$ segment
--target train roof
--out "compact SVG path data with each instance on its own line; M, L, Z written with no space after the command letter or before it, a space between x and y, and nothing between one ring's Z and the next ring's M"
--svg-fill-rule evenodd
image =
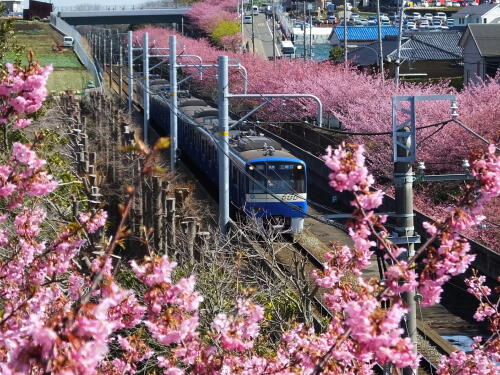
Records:
M298 159L281 146L281 144L276 141L261 135L245 135L244 133L240 133L230 141L231 149L236 153L246 162L258 159L262 159L264 158L272 160L273 159Z

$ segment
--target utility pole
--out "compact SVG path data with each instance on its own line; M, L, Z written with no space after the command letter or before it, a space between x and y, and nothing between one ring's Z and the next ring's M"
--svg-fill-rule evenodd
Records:
M111 29L109 34L110 38L109 48L110 54L110 66L109 73L110 89L112 92L113 80L113 35Z
M347 33L347 0L344 0L344 10L343 8L344 16L344 63L346 67L348 62L348 58L347 54L348 50L347 44L348 42Z
M311 10L312 6L310 2L308 5L309 21L310 28L309 29L309 56L311 60L312 58L312 21Z
M252 34L251 39L252 37L252 51L255 55L255 41L254 24L254 19L253 4L254 4L253 0L251 0L251 6L252 24Z
M399 79L401 60L401 48L402 38L403 20L404 10L405 0L401 0L399 12L399 28L398 26L399 31L398 35L397 52L397 57L395 63L396 64L395 69L395 79L394 77L395 86L398 87L399 85Z
M176 167L177 151L177 144L178 140L177 133L177 74L176 51L176 35L169 35L169 71L170 93L170 132L171 146L170 144L171 160L170 162L171 166L171 171L174 171Z
M303 38L303 58L305 62L307 58L306 49L306 3L304 0L303 5L304 18L303 25L304 29Z
M149 38L148 33L144 33L143 36L143 99L143 110L144 114L143 119L143 140L145 144L148 144L149 118L150 120L149 85Z
M274 0L272 0L272 30L273 48L273 61L276 61L276 43L275 28L276 30L275 23L275 4Z
M104 32L103 41L103 59L102 63L103 67L103 82L105 85L105 81L106 67L107 59L106 40L107 36L106 35L106 31Z
M128 70L129 68L128 77L128 112L131 117L132 113L132 109L133 99L134 87L133 89L134 81L133 76L134 72L133 63L133 31L129 31L128 34Z
M378 54L379 60L379 67L381 76L382 84L384 81L384 57L383 52L382 33L382 29L380 19L381 15L380 14L380 0L376 0L377 23L378 29L378 44L379 50Z
M222 233L226 233L229 222L229 134L229 125L228 107L229 103L228 60L228 56L219 56L218 59L218 121L218 143L219 141L218 154L219 196L219 226Z

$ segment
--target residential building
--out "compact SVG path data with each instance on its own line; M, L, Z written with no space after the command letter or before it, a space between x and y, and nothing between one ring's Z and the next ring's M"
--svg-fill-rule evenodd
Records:
M47 2L34 0L30 0L28 9L24 9L23 14L23 19L28 20L32 20L34 16L40 19L48 18L53 9L53 5Z
M460 45L464 51L464 57L463 61L464 69L464 84L475 83L495 76L500 68L500 24L469 24L460 40Z
M484 3L477 6L469 6L463 7L453 15L454 27L463 28L467 27L468 24L481 24L500 23L500 4L490 3Z
M462 49L459 44L461 33L455 30L437 31L425 31L413 32L403 36L402 41L400 59L401 63L400 68L400 73L425 78L430 78L453 77L461 76L463 70L461 65L462 57ZM362 46L348 53L348 59L358 66L374 66L378 65L378 53L379 49L378 42L373 42L369 44ZM387 37L382 41L384 60L395 62L397 59L397 37ZM391 74L394 70L394 64L390 63L386 63L385 69Z
M348 45L366 45L374 41L378 40L378 26L347 26L347 37ZM344 39L344 26L339 26L334 28L333 28L328 39L331 45L335 47L343 47ZM394 26L381 26L382 38L389 36L397 36L399 32L398 28Z
M4 5L9 13L16 13L23 12L22 0L11 0L7 1L0 1L0 3Z

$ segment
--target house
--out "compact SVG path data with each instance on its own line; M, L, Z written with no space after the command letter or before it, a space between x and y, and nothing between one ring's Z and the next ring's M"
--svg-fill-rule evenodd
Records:
M23 19L27 20L31 20L35 17L41 19L48 18L53 9L53 5L50 3L34 0L30 0L28 9L24 9L23 14Z
M469 6L463 7L453 15L454 26L460 28L465 28L469 24L481 24L500 23L500 4L490 3L484 3L477 6Z
M7 1L0 1L0 3L4 5L9 13L16 13L23 12L22 0L11 0Z
M461 32L453 30L440 31L421 31L404 34L402 40L400 58L401 63L400 68L400 73L429 78L454 77L461 75L463 70L461 64L463 52L459 44ZM379 49L378 42L373 42L369 44L362 46L348 53L348 59L358 66L373 66L378 65L378 53ZM397 37L386 37L382 42L383 50L384 60L394 62L397 60ZM386 63L385 69L392 73L395 66L391 63Z
M348 44L363 45L367 45L374 41L378 40L378 26L347 26L346 28L347 40ZM328 39L330 43L333 47L342 47L344 43L344 26L339 26L334 28L333 28ZM394 26L381 26L382 39L388 36L397 36L399 32L398 28Z
M460 45L464 51L464 58L463 62L464 68L464 84L474 83L479 81L487 79L496 75L500 67L500 24L469 24L460 40Z

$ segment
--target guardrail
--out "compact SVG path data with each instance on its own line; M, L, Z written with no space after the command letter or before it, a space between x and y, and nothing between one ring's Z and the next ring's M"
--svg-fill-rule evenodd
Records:
M50 23L53 28L59 32L64 35L71 36L74 41L73 49L80 61L91 74L94 78L95 84L97 88L102 88L102 77L93 61L92 57L88 55L87 51L82 47L82 37L80 33L73 27L53 13L50 16Z
M62 6L54 7L55 11L65 12L72 11L111 11L134 10L161 9L169 9L186 8L190 6L189 2L175 0L168 3L164 3L156 5L146 5L148 4L140 5L142 4L134 5L127 5L101 6L97 5L93 6Z

